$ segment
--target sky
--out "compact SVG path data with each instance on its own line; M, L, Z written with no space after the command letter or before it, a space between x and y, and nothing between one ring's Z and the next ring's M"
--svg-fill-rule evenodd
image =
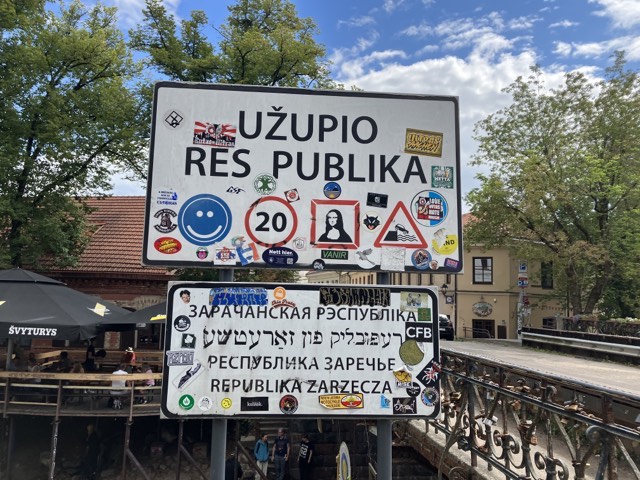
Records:
M527 77L531 66L538 65L543 69L547 86L559 85L567 72L579 70L595 80L604 76L604 69L611 64L611 54L616 50L625 49L630 68L640 68L640 0L326 0L322 1L294 0L299 17L312 17L319 29L316 41L326 47L327 59L331 61L331 78L347 87L354 85L366 91L458 96L460 109L462 196L480 185L475 177L483 168L468 166L478 144L473 140L475 123L513 102L502 90L520 76ZM218 43L215 28L224 23L228 15L229 0L165 0L165 7L178 18L189 18L191 10L205 10L211 25L211 41ZM106 0L119 8L121 28L126 31L140 20L145 0ZM142 195L144 187L115 178L115 195ZM463 201L463 213L470 207Z

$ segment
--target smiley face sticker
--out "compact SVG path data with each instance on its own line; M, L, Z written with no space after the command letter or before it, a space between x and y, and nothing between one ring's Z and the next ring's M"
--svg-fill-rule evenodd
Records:
M232 216L231 211L227 204L217 196L209 194L201 194L192 197L187 200L181 208L178 215L178 226L181 233L186 240L195 245L202 246L207 246L222 240L227 236L231 228L232 222Z

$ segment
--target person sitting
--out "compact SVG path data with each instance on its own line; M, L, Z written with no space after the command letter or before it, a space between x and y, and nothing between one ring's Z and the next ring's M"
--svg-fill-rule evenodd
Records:
M80 361L74 361L70 373L76 373L80 374L84 373L84 369ZM73 385L81 385L85 383L82 379L77 381L69 381L68 384ZM72 391L76 394L81 393L81 390L75 389ZM78 402L81 403L83 399L80 395L77 399Z
M117 409L122 409L122 398L128 394L127 386L128 382L124 379L113 379L110 392L111 396L112 408ZM128 372L126 370L126 365L121 363L116 371L113 372L112 375L128 375Z
M121 359L121 363L125 364L126 366L131 367L135 366L136 362L136 355L133 348L132 347L128 347L125 351Z
M72 363L70 359L67 351L62 351L59 356L59 359L52 366L52 371L60 373L69 373L72 367Z
M102 368L102 363L105 359L107 355L107 354L106 350L102 349L96 352L94 358L94 360L95 370L92 371L100 371Z
M37 360L34 353L33 352L29 354L27 369L28 372L37 373L41 371L41 365ZM39 378L34 378L30 380L33 383L41 383L41 379Z
M144 404L148 403L154 398L148 393L152 393L152 390L142 389L140 392L141 396L137 398L136 402L140 404ZM139 368L139 373L145 373L143 374L151 375L153 372L149 364L143 363L140 369ZM147 378L140 383L146 387L152 387L156 384L153 378Z

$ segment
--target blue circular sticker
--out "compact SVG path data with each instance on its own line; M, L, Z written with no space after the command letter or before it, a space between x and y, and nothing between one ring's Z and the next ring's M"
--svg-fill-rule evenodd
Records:
M446 200L443 195L435 191L425 190L415 195L411 203L411 213L418 223L424 226L433 227L438 225L444 221L448 214L448 205Z
M193 244L201 246L205 246L213 244L222 240L227 236L231 228L232 222L232 216L231 211L226 203L218 197L210 194L201 194L189 198L181 208L178 215L178 226L181 233L186 240Z
M425 405L429 407L434 406L438 402L439 398L439 393L435 388L427 387L421 393L420 397L422 401Z
M339 197L341 193L341 188L339 184L335 182L328 182L324 187L323 191L325 196L329 199L335 199Z
M430 263L432 258L430 253L425 249L419 249L414 251L411 255L411 259L412 263L416 269L421 270L427 269L430 267Z

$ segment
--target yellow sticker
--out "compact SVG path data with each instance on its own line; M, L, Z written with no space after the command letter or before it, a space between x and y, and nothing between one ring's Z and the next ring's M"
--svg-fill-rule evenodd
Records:
M221 405L224 409L228 409L231 408L232 404L232 400L230 398L226 397L221 400Z
M319 403L326 408L331 409L360 409L364 407L363 394L341 394L323 395L319 396Z
M398 369L400 370L395 370L393 373L397 381L403 384L410 384L412 381L412 376L410 373L403 369Z
M458 247L458 239L457 235L453 234L449 234L445 236L444 242L440 243L439 239L434 237L432 241L432 246L435 252L441 255L449 255L456 251Z
M443 134L442 133L412 129L406 129L405 144L405 153L411 153L421 155L426 155L430 156L441 157L442 155Z

